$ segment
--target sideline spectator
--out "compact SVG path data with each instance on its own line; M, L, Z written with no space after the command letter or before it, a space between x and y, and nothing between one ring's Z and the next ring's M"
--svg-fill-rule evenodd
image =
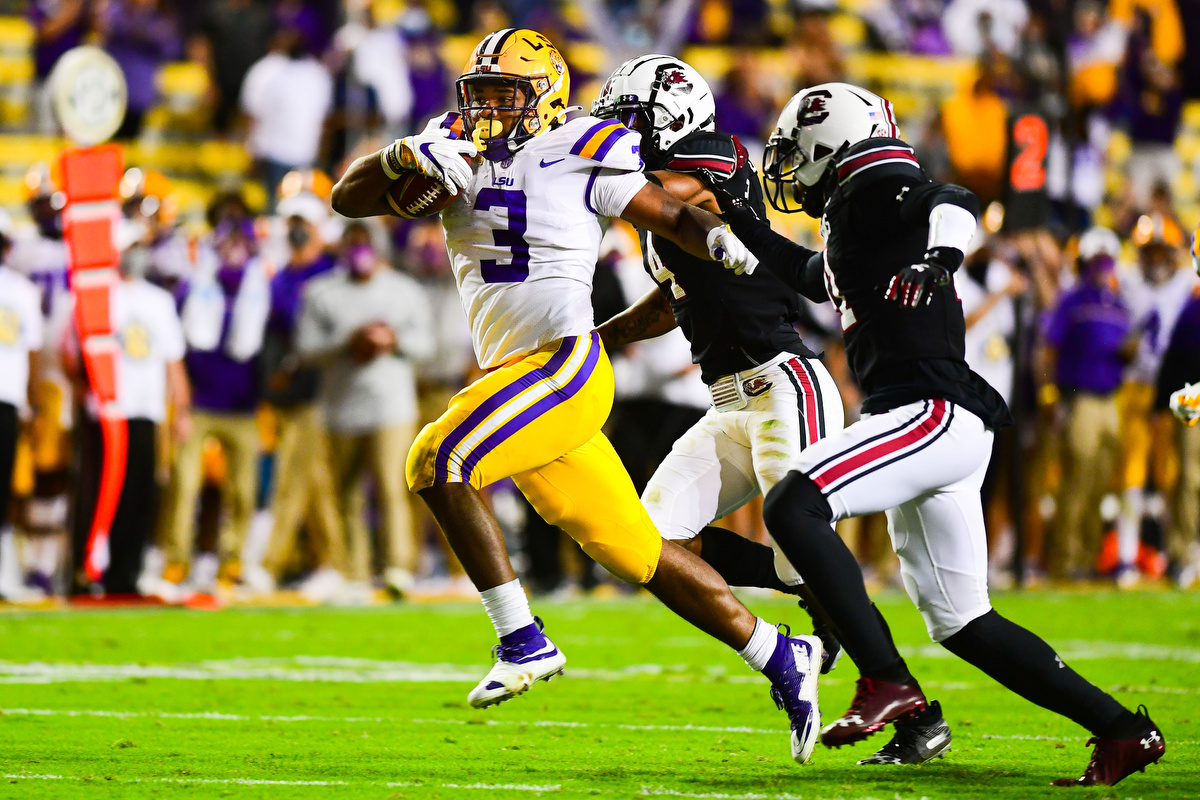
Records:
M232 218L220 223L213 236L214 252L204 252L184 299L181 316L188 350L184 361L193 390L192 434L181 446L176 458L162 539L170 564L186 567L192 557L195 539L196 500L203 480L202 457L205 438L212 437L222 445L228 467L227 503L230 511L229 525L221 531L216 554L206 553L196 560L188 580L189 588L209 594L215 587L218 563L225 568L227 577L236 578L240 572L238 561L255 508L256 464L260 441L255 415L260 396L258 359L269 309L269 286L265 271L256 255L256 239L251 221Z
M37 126L40 133L53 134L57 129L46 82L57 60L69 50L82 44L90 26L91 0L34 0L27 5L26 17L34 28L35 35L33 52L36 84L35 91Z
M317 569L302 586L302 592L318 602L332 598L342 588L345 565L344 535L336 504L326 428L317 400L320 377L318 369L300 367L295 345L295 331L305 287L337 266L334 257L328 251L321 232L329 217L325 202L312 193L302 192L280 200L277 210L287 227L288 261L271 281L271 306L261 360L265 382L265 397L275 412L278 441L275 451L274 473L273 530L261 565L247 564L244 574L246 585L260 593L273 592L286 567L301 525L305 524L316 553Z
M181 56L182 48L176 17L162 0L100 0L96 12L96 27L106 50L116 61L124 72L127 88L127 103L125 117L114 139L134 139L140 133L145 115L157 98L156 80L158 71L164 64Z
M1167 528L1168 574L1182 590L1200 581L1200 425L1186 425L1175 422L1175 440L1181 465L1180 475L1171 498L1171 516ZM1195 293L1180 314L1164 356L1158 378L1155 409L1160 411L1168 407L1171 395L1187 384L1200 383L1200 293ZM1193 266L1200 273L1200 244L1193 243Z
M1057 505L1057 519L1049 541L1048 570L1053 577L1087 577L1100 549L1102 526L1099 507L1119 454L1120 421L1115 399L1129 355L1128 339L1131 328L1129 310L1114 291L1115 258L1120 245L1111 231L1092 228L1081 240L1079 285L1062 296L1050 313L1045 333L1044 363L1051 365L1055 383L1066 410L1063 475ZM1050 396L1052 387L1044 387L1043 395Z
M272 17L268 8L257 0L216 0L209 8L201 23L202 37L209 74L218 94L214 120L215 127L218 133L228 132L236 117L244 80L249 70L266 52L273 27Z
M773 100L764 94L759 83L761 72L753 55L744 52L725 75L719 91L714 98L716 109L716 129L741 137L744 143L762 142L765 130L774 123L776 116Z
M251 67L242 86L241 107L252 120L248 146L264 175L269 197L269 211L273 211L279 183L289 171L313 167L318 157L324 125L333 101L333 81L328 69L309 52L303 33L298 28L280 30L273 39L271 51Z
M1122 276L1121 295L1130 308L1136 350L1117 399L1122 421L1122 509L1118 521L1118 581L1123 585L1132 585L1138 578L1136 566L1143 518L1159 504L1157 494L1172 488L1175 477L1172 436L1174 422L1169 415L1154 411L1156 383L1163 357L1180 315L1196 287L1196 274L1189 268L1180 268L1181 235L1178 229L1148 220L1135 231L1135 241L1139 244L1137 266Z
M343 252L344 270L315 280L307 289L297 331L297 347L304 362L325 367L321 394L330 433L338 500L349 541L351 579L361 588L371 576L370 536L364 519L365 497L361 483L368 470L375 478L382 521L382 561L385 586L399 597L411 591L418 566L418 553L403 457L414 441L418 416L413 362L428 358L434 351L433 324L428 300L415 280L388 268L368 242L359 239ZM350 226L346 239L354 242L362 226Z
M43 324L39 292L32 282L6 264L11 245L11 221L6 213L0 211L0 598L21 598L28 595L22 584L14 535L8 524L10 495L18 438L23 420L28 419L34 404L34 390L38 383L39 354L43 344Z
M185 349L180 321L172 295L145 280L151 261L150 249L144 241L132 242L121 255L119 267L121 281L115 286L110 299L113 324L121 349L116 396L117 407L126 424L127 438L124 478L109 535L110 560L101 582L107 594L136 594L144 550L151 538L157 518L159 489L157 479L158 441L157 428L165 422L168 399L173 409L172 434L177 441L187 441L191 430L189 385L182 361ZM76 565L82 563L83 550L91 525L104 467L103 439L95 397L87 391L87 412L80 427L82 453L75 524ZM75 375L83 393L86 377L77 359ZM78 360L78 343L75 339L73 349Z
M1029 9L1023 0L951 0L942 17L943 31L955 54L962 56L978 57L993 49L1009 56L1015 56L1020 45L1021 33L1029 18Z

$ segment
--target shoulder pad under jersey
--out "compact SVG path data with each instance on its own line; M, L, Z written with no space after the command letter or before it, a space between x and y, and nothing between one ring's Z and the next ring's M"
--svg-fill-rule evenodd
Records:
M901 140L890 138L870 138L851 145L836 163L838 182L844 192L849 192L883 178L895 176L907 176L919 179L926 179L912 147Z
M640 150L640 137L616 120L600 120L593 117L582 117L570 121L560 129L543 135L555 137L553 145L549 142L538 149L543 153L561 149L562 154L581 158L607 168L622 171L642 171L643 165Z
M710 174L715 180L727 180L747 162L747 153L735 136L718 132L697 132L686 137L674 145L665 155L664 168L675 172L690 173L704 172Z

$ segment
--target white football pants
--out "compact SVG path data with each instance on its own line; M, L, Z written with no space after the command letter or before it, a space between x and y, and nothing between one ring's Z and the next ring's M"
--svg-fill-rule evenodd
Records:
M987 546L980 490L990 460L993 433L977 416L962 407L941 399L920 401L867 417L805 450L792 466L814 481L828 501L836 520L886 511L893 548L899 557L906 591L921 612L932 640L941 642L990 609L987 587Z
M641 499L661 535L668 540L691 540L708 524L738 509L757 496L766 493L785 476L802 450L823 437L843 430L844 414L840 395L834 381L820 361L783 353L764 365L738 373L736 378L748 400L743 409L719 412L714 407L679 440L651 478ZM776 548L776 571L786 583L801 583L800 577Z

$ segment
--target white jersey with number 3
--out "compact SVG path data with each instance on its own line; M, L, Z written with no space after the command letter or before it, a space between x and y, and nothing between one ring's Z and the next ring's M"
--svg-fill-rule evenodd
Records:
M564 337L588 333L594 326L590 292L602 234L599 217L619 216L645 183L638 136L614 120L603 121L585 115L532 139L511 160L477 163L470 185L442 214L451 263L472 332L474 348L481 368L491 369Z

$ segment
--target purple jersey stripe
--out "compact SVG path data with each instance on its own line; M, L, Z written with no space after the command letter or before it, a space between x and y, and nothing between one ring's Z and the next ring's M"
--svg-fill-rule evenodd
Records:
M517 432L553 408L574 396L592 375L598 362L600 351L598 333L594 332L590 336L589 350L584 364L568 384L538 401L505 424L474 448L464 460L462 466L462 477L464 482L469 482L474 468L483 457Z
M605 120L593 125L576 143L570 151L570 154L578 156L597 133L607 126L620 126L619 122L615 120Z
M562 344L545 366L535 369L512 382L490 397L478 407L444 439L438 450L435 462L435 482L446 483L449 479L449 460L455 447L491 414L522 392L543 380L550 378L561 368L568 358L578 337L568 337L563 339Z
M597 150L592 158L597 161L602 161L619 139L632 132L622 126L615 129L609 133Z
M585 189L585 206L590 213L597 213L592 203L591 198L592 189L601 167L596 167L591 170Z

